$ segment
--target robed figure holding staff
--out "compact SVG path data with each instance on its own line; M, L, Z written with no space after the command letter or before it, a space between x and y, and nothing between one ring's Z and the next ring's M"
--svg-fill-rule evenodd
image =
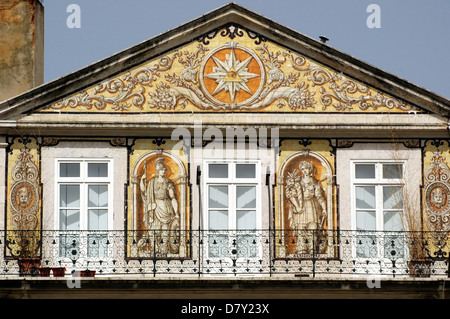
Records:
M140 187L144 210L144 222L147 229L155 244L155 251L157 255L165 256L169 253L178 253L179 249L178 231L179 229L179 215L177 197L176 199L175 185L171 179L165 177L167 168L163 162L165 158L161 157L155 161L155 175L147 182L147 163L145 163L144 172L140 180Z

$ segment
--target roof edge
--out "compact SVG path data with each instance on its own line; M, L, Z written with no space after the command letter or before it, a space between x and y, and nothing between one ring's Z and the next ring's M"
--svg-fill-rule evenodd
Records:
M7 119L54 101L81 90L118 73L125 68L133 67L172 48L195 39L206 32L206 28L213 29L224 24L222 19L226 17L227 22L246 22L245 28L255 29L268 39L287 39L282 44L295 51L295 47L300 47L308 53L309 57L338 70L345 69L345 73L359 81L364 77L364 82L376 88L397 96L417 106L446 117L450 117L450 100L442 96L374 66L270 19L233 2L227 4L201 16L96 62L56 79L36 87L0 103L0 119Z

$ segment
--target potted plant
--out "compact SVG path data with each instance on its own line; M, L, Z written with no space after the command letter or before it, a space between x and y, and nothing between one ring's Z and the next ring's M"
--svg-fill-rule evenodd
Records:
M96 272L95 270L91 270L87 269L88 270L84 270L80 271L80 277L94 277Z
M19 270L19 275L22 276L36 276L40 274L39 270L41 261L39 258L21 257L20 256L18 260Z
M19 232L15 232L15 236L8 243L12 253L18 257L19 275L24 276L39 276L40 272L39 270L41 263L41 259L39 256L39 235L34 232L28 231L21 231Z
M64 267L54 267L52 268L53 276L56 277L64 277L65 275L66 268Z
M43 277L49 277L51 272L51 268L49 267L41 267L39 268L40 276Z

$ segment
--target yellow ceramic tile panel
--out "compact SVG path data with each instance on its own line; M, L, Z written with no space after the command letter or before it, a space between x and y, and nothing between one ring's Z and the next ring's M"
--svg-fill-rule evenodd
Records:
M321 64L268 40L262 39L236 26L230 25L207 37L178 48L164 55L96 85L44 107L41 111L86 112L172 112L177 111L198 112L233 111L284 112L407 112L416 109L402 101L367 86Z
M336 230L336 201L334 179L334 167L335 159L332 151L333 149L328 140L283 140L280 149L280 154L277 160L277 185L275 189L275 223L278 237L276 251L279 257L286 257L305 258L312 254L314 248L314 254L331 256L335 253L334 248L328 245L333 234L332 230ZM331 230L328 232L315 231L316 230ZM314 247L310 247L313 242L318 245Z
M14 139L8 154L7 195L6 227L7 231L7 254L18 257L27 258L38 257L40 253L41 207L40 192L39 158L38 147L35 139L18 137Z
M133 145L129 165L130 184L128 188L128 210L127 227L129 231L128 238L128 256L139 258L156 256L161 258L174 257L186 257L189 253L188 239L190 225L189 204L189 193L187 175L188 158L181 149L177 149L176 145L180 141L152 139L137 139Z
M423 224L423 230L431 232L427 234L427 241L428 245L425 247L432 256L440 256L444 252L448 255L448 232L450 229L450 205L449 201L450 187L449 179L450 177L450 149L448 140L431 140L426 142L424 150L424 177L423 200L423 220L418 219L416 223ZM417 230L421 230L420 226L416 226Z

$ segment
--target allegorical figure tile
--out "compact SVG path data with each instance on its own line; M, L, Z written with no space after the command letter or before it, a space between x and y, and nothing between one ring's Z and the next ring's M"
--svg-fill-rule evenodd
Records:
M149 232L150 237L152 237L155 244L154 248L157 255L165 257L168 253L177 254L179 249L179 240L177 240L178 232L180 227L179 208L176 193L176 188L173 181L165 176L167 169L162 156L155 160L155 175L149 179L147 175L147 165L145 162L144 173L140 179L140 192L142 197L144 213L143 215L145 226Z
M296 169L292 172L288 172L288 176L286 182L286 198L289 203L288 219L290 227L297 238L297 242L295 254L303 254L310 253L311 247L311 243L301 239L302 230L305 235L309 231L313 231L318 229L322 229L327 217L327 204L324 191L321 186L319 181L314 175L315 168L311 162L305 161L301 161L298 166L299 170Z

